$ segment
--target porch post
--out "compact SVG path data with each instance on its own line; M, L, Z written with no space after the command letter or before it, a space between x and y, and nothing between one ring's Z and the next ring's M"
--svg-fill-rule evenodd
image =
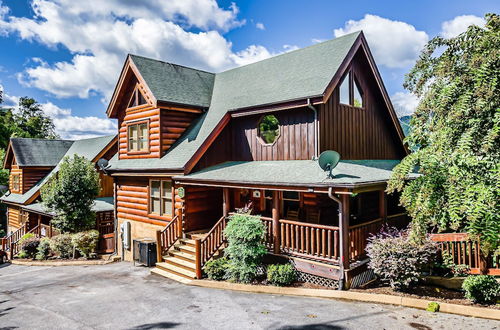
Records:
M230 197L229 188L225 187L224 189L223 187L223 216L227 217L229 215L230 209Z
M387 200L386 195L384 190L380 190L379 193L379 218L383 219L384 224L387 220Z
M279 220L280 216L279 211L279 192L275 190L273 192L273 205L272 209L273 231L273 243L274 241L273 250L274 254L279 254L280 252L281 239L280 236L280 225Z
M341 245L341 252L342 260L341 258L342 268L343 273L344 271L344 276L345 280L344 284L347 288L349 285L349 280L347 277L347 271L350 267L349 240L349 231L350 203L350 195L346 194L340 195L342 211L342 216L339 226Z

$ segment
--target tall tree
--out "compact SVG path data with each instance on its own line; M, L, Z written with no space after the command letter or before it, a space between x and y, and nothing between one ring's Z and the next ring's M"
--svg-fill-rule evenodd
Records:
M32 98L24 97L19 98L19 105L18 112L14 115L15 123L14 131L16 136L34 138L46 138L51 139L59 137L55 132L55 127L52 119L43 112L41 105Z
M99 175L92 162L81 156L75 155L71 158L66 156L60 165L60 169L56 176L52 177L41 189L41 195L44 206L55 212L56 216L53 218L52 223L55 227L63 232L76 232L94 228L95 224L95 213L91 210L95 200L100 190L100 183Z
M466 231L474 238L480 238L486 253L493 251L499 252L500 226L500 45L499 15L487 14L485 27L471 26L463 33L451 39L436 37L427 44L416 64L406 77L405 88L422 98L411 121L411 131L406 140L414 152L405 158L395 169L388 187L388 192L401 191L401 202L412 217L412 233L415 238L421 237L428 229ZM416 168L422 175L414 180L407 180L407 175Z

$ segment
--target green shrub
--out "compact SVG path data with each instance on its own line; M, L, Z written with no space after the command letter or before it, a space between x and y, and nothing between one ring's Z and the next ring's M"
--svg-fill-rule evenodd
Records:
M388 281L391 287L395 290L403 290L407 289L420 280L423 271L428 267L435 258L437 254L437 249L435 244L428 238L418 243L412 242L406 232L400 232L394 229L388 229L388 230L370 238L366 250L370 260L369 267L382 279Z
M433 270L437 275L444 276L451 276L460 277L468 275L470 271L470 266L463 264L455 264L453 256L446 251L441 251L441 256L436 262L433 266Z
M464 281L462 285L462 289L465 290L465 294L466 298L476 303L489 304L494 303L497 297L500 293L500 285L493 276L487 275L478 275L474 276L468 276Z
M42 238L40 241L40 242L37 249L36 259L39 260L45 260L50 256L51 250L50 246L51 242L52 241L48 238Z
M287 286L291 284L297 280L297 276L296 272L294 268L291 264L276 264L274 265L269 265L267 268L267 280L272 284L278 286Z
M26 233L28 234L24 234L21 238L20 237L19 244L22 245L24 241L31 238L35 238L36 236L32 233Z
M72 235L72 242L75 247L85 258L89 258L95 255L98 242L99 238L99 232L96 230L89 230L91 231L80 232Z
M61 234L56 236L55 236L51 239L51 243L50 246L52 251L61 258L66 259L67 259L73 256L74 248L74 246L72 242L72 238L70 234Z
M225 257L221 257L223 258L214 259L207 262L203 269L207 275L209 279L219 281L224 279L229 265L229 260Z
M435 302L429 302L428 304L428 308L427 306L426 311L433 312L439 312L440 307L439 303Z
M37 249L40 243L40 239L36 237L32 237L24 238L24 236L22 240L21 238L21 244L20 242L21 249L24 253L23 257L28 258L35 258L37 251Z
M230 219L224 232L228 242L228 247L224 250L229 259L229 266L226 272L228 279L239 282L248 283L255 279L257 275L257 267L261 264L261 260L267 251L263 242L265 231L265 227L261 220L257 217L243 214L234 214Z

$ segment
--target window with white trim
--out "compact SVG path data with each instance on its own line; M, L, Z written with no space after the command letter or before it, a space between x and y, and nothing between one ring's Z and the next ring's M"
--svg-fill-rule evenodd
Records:
M128 152L144 152L148 151L149 147L149 137L148 122L141 122L143 123L131 124L128 125Z
M162 216L167 216L172 214L172 184L170 180L150 180L150 213Z

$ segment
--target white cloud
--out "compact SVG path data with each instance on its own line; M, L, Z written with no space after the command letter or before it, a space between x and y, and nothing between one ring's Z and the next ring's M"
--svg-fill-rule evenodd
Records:
M412 65L418 57L419 53L427 42L429 38L426 32L416 30L414 26L404 22L391 20L374 15L366 14L360 21L351 20L347 21L344 27L334 30L335 37L337 37L363 29L364 33L376 60L377 64L383 65L390 68L403 68Z
M256 23L256 28L261 30L265 30L265 27L263 23L259 22Z
M132 53L217 72L236 66L253 62L274 55L263 46L253 45L238 52L232 51L232 44L223 37L221 32L245 23L237 19L238 8L233 3L228 10L219 8L215 0L190 0L125 2L117 0L102 1L94 0L81 1L63 0L34 0L32 5L35 15L31 17L0 16L0 33L18 34L21 39L38 42L51 48L66 47L73 56L71 60L52 63L48 63L41 60L34 60L24 72L18 75L18 80L26 86L33 87L46 91L57 97L75 97L86 98L95 93L103 95L105 103L110 97L127 53ZM188 26L198 27L197 32L187 29ZM0 7L4 13L5 7Z
M312 37L311 42L315 44L317 43L320 43L328 40L329 39L324 39L313 38Z
M440 35L446 38L452 38L458 36L460 33L465 32L470 25L476 25L482 27L486 24L484 18L472 15L462 15L456 17L453 19L442 23Z
M405 92L397 92L391 96L391 100L398 116L399 117L407 116L413 114L419 103L418 97L413 94Z

